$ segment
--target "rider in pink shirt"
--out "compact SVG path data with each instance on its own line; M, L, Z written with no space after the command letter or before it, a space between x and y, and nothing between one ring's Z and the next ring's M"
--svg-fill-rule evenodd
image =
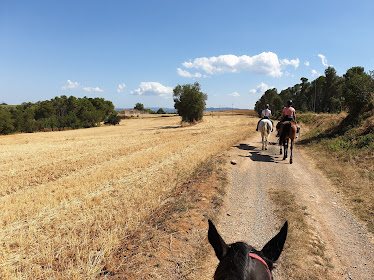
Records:
M289 106L290 107L284 107L282 113L282 120L284 121L283 119L290 117L292 117L294 122L296 122L296 120L295 109L293 107Z
M282 112L281 121L277 124L276 128L277 128L279 134L279 129L282 122L287 121L291 121L295 123L297 123L296 121L296 117L295 110L292 106L292 100L288 100L290 101L287 101L287 107L284 107ZM277 136L279 137L278 133ZM299 126L298 129L299 131Z

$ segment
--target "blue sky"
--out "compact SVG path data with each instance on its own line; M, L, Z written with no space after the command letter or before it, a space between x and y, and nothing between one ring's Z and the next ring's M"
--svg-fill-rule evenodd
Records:
M329 65L333 66L339 75L343 75L351 66L363 66L366 71L374 70L374 0L340 1L286 1L222 1L196 0L124 1L78 1L37 1L0 0L0 101L9 104L47 100L63 95L81 97L101 97L113 102L116 107L129 108L140 102L147 107L173 107L172 90L177 85L199 82L203 92L208 94L207 107L223 107L252 108L266 89L276 87L279 91L300 82L301 76L313 80L324 72Z

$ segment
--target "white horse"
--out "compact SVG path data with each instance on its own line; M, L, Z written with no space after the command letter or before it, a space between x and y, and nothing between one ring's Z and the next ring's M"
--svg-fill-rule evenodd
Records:
M259 131L261 132L262 142L262 150L267 150L268 140L270 136L272 129L272 122L268 119L262 119L259 124Z

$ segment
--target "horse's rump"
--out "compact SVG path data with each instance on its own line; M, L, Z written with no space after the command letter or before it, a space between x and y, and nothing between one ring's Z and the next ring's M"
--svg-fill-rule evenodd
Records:
M289 135L291 127L291 123L289 122L285 122L284 124L283 122L283 127L281 128L282 130L280 137L280 145L281 145L286 141L286 137Z
M265 135L263 136L268 136L271 132L272 128L272 124L270 120L268 119L262 119L260 122L259 126L259 130Z

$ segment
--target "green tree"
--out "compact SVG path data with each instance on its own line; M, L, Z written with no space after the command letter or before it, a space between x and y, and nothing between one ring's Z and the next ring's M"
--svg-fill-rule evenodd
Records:
M13 132L14 130L13 122L11 113L5 109L4 109L0 107L0 134L9 134Z
M273 118L277 118L281 115L281 111L283 107L283 103L281 98L279 94L277 93L277 89L273 88L274 89L268 89L261 97L256 103L254 108L260 118L262 110L264 109L266 104L269 104L272 114Z
M333 113L339 111L341 107L340 105L341 91L342 79L336 74L336 70L333 67L329 66L325 71L325 78L326 76L324 87L323 106L322 110L325 112L329 112Z
M190 122L199 121L203 118L203 113L206 107L207 94L201 92L200 85L197 81L193 84L186 84L182 86L180 85L176 86L173 90L174 102L174 107L182 118L182 121Z
M144 112L151 114L155 114L155 112L153 110L149 109L144 109Z
M366 110L373 101L374 89L374 80L372 75L365 73L363 67L351 67L344 76L345 82L343 93L344 101L349 110L350 114L359 114L362 110Z
M166 112L161 108L159 109L158 109L156 113L159 114L166 114Z
M136 103L135 107L133 108L140 111L144 111L145 109L144 110L144 105L141 103Z

